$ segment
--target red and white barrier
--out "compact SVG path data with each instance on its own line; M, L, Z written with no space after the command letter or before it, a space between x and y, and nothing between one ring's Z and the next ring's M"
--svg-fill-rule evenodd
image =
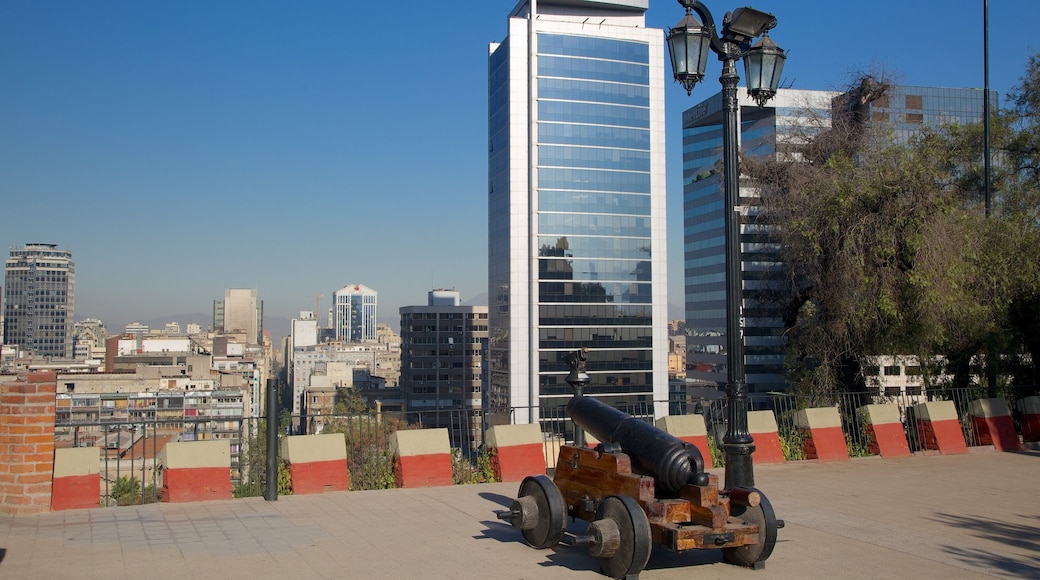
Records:
M922 448L926 450L937 450L942 454L963 454L968 452L955 405L952 401L933 401L918 404L913 407L915 413L920 441Z
M884 458L910 457L911 454L898 407L894 405L884 405L870 404L859 408L865 422L868 450L872 454L879 455Z
M822 461L849 461L849 449L845 442L845 432L841 430L841 417L836 407L822 407L813 409L802 409L794 414L794 423L805 437L804 446L805 456L810 459L818 459Z
M690 415L666 416L657 420L655 424L660 429L687 443L694 445L700 453L704 461L704 469L710 469L714 467L712 462L706 427L703 416L698 414Z
M1018 403L1022 414L1022 432L1023 440L1027 442L1036 442L1040 441L1040 396L1031 396L1023 399Z
M391 435L391 445L393 450L396 487L409 488L453 485L453 481L449 439L447 429L398 430Z
M230 472L230 442L226 440L175 442L168 443L160 453L159 462L162 467L162 502L186 502L225 499L231 499L232 495Z
M496 481L509 482L521 481L528 475L545 474L547 465L545 454L545 447L541 430L537 424L522 424L518 425L497 425L489 427L485 434L485 444L490 451L491 459L490 463Z
M993 445L997 451L1014 451L1022 449L1006 400L1002 398L987 398L970 402L968 412L975 430L982 445Z
M778 432L778 428L773 411L769 410L761 411L748 411L748 430L753 439L756 449L752 457L755 464L773 464L786 462Z
M345 491L350 489L350 477L347 461L345 438L341 433L292 436L283 438L280 445L280 456L289 462L291 485L293 494L323 493L329 491Z
M98 507L100 502L100 478L99 471L100 449L97 447L55 448L51 506L52 510L80 509Z

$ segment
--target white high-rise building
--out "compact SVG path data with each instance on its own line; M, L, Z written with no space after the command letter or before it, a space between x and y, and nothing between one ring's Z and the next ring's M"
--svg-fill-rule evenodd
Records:
M513 422L525 423L560 414L560 408L572 394L565 357L576 349L589 348L587 392L617 407L642 407L661 417L667 412L667 310L664 80L666 63L663 30L645 27L646 0L521 0L509 14L507 38L489 46L489 178L489 299L488 408L492 413L511 414Z
M333 325L336 340L347 342L358 342L376 340L377 292L369 287L359 284L346 285L334 293L334 320Z

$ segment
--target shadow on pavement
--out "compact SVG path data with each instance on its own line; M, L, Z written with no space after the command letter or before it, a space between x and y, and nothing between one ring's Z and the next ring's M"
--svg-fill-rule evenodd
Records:
M1032 555L1018 556L1006 553L1000 554L982 549L944 545L940 547L959 561L969 565L1003 571L1012 577L1040 577L1040 527L1026 523L1014 523L977 517L954 514L938 513L931 519L939 523L968 531L974 536L1006 546L1018 548ZM1034 523L1040 523L1040 515L1032 514L1019 516L1024 519L1030 519Z
M500 494L487 492L480 492L479 495L482 499L495 503L505 508L509 508L515 498L504 496Z

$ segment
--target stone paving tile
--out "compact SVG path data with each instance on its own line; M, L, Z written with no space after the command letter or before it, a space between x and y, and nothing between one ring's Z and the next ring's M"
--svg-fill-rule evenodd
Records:
M572 579L601 578L597 563L584 549L564 545L536 551L523 544L518 531L494 516L514 499L518 483L331 494L285 497L270 503L257 498L190 504L165 504L57 512L32 516L0 517L0 578L260 578L279 577L333 578ZM1040 501L1036 501L1036 482L1040 480L1040 452L1014 454L992 453L885 460L855 460L836 465L813 462L756 467L756 482L787 524L766 567L769 578L871 578L911 576L928 579L1040 577ZM720 563L720 552L709 550L679 554L656 548L641 579L666 580L694 577L750 580L750 572ZM568 528L580 533L587 524L578 521Z

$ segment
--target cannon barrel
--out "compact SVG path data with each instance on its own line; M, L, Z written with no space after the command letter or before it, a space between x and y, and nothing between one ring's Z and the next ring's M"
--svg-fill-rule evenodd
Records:
M648 475L654 476L657 489L673 496L686 484L707 485L708 479L701 454L697 448L684 442L652 425L590 397L576 395L567 403L567 410L574 423L587 431L601 441L618 444L634 463Z

